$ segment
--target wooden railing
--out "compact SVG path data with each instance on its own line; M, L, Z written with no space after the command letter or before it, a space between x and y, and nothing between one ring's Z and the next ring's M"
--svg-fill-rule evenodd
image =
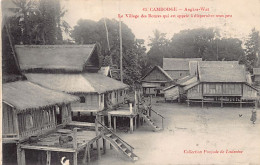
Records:
M163 120L166 118L151 108L149 109L154 112L154 113L160 117L161 117L162 123L162 129L164 129L164 124Z
M122 139L108 128L96 119L95 121L103 127L101 128L103 128L115 136L119 139L125 144L131 148L132 149L134 149L134 147L129 144Z

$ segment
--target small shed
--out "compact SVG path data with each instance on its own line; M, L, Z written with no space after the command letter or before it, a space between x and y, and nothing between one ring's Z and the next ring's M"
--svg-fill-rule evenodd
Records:
M2 101L3 105L2 112L3 117L2 120L2 126L3 131L2 133L3 143L13 143L27 139L31 136L37 136L45 133L52 130L61 125L65 125L71 121L71 103L76 102L79 98L75 96L60 92L55 91L48 89L42 87L33 83L26 81L19 81L3 84L3 96Z
M191 61L195 62L200 61L202 61L202 58L163 58L163 70L167 72L171 77L175 81L186 76L190 75L190 72L195 73L194 67L196 70L196 63L191 63L191 66L190 63Z
M162 89L172 84L173 82L173 80L170 75L166 72L159 66L155 66L142 78L141 79L143 91L143 94L146 95L158 95L162 94Z

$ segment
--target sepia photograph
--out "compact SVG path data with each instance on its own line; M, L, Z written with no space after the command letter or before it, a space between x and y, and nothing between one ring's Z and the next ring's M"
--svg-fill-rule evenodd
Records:
M117 0L1 0L1 75L2 79L1 90L1 164L6 165L202 165L260 165L260 84L260 0Z

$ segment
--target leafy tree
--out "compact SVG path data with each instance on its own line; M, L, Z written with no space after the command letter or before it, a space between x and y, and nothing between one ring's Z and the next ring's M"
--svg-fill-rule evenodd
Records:
M105 26L103 18L97 22L90 20L84 20L82 19L77 22L77 24L74 28L71 33L71 38L75 39L76 43L83 44L92 44L98 42L101 46L101 54L100 59L104 60L101 62L103 66L112 66L116 65L120 69L120 60L119 37L119 23L116 19L109 20L111 19L106 19L106 27ZM143 58L146 54L145 52L146 50L144 46L144 40L136 39L130 28L122 22L121 27L122 32L123 64L123 79L127 84L132 85L140 79L143 72L143 68L141 63L147 59ZM108 37L107 39L106 28L107 26ZM110 51L108 45L108 41L109 39Z
M10 9L15 15L9 19L11 27L10 26L12 36L15 36L14 43L17 44L61 44L63 41L62 35L62 31L67 32L69 31L69 24L62 19L67 11L60 8L60 0L41 0L37 1L31 0L13 0L15 7Z
M259 31L257 31L254 27L249 35L249 39L246 41L245 45L246 49L245 47L246 62L245 63L249 71L252 72L253 68L259 66L259 56L258 56L260 52L260 40Z
M156 30L152 33L154 33L154 36L152 37L150 37L150 44L149 42L148 46L152 46L151 47L147 54L149 58L149 64L152 65L158 65L162 66L162 58L165 57L169 56L169 41L170 40L166 39L166 33L161 33L160 31Z

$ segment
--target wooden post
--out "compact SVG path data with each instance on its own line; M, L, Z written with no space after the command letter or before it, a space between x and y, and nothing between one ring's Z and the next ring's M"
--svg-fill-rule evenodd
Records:
M130 114L134 113L133 112L132 107L132 103L129 103Z
M223 95L221 98L221 108L223 108Z
M242 99L240 97L240 108L242 108Z
M187 99L187 105L189 108L190 104L189 99Z
M24 148L23 150L20 145L21 144L17 144L17 164L20 165L26 165L25 154Z
M103 139L103 152L105 155L106 151L106 141L104 137ZM103 125L105 125L104 115L103 117L102 115L101 120Z
M98 138L96 141L98 155L98 159L102 158L101 157L100 146L100 142Z
M97 137L99 133L98 126L98 116L96 116L95 125L95 129L96 135Z
M134 117L135 121L134 126L134 130L136 130L137 126L137 116Z
M202 99L202 109L204 106L204 99Z
M89 163L91 158L90 157L90 148L88 144L87 147L87 155L88 161Z
M73 149L77 149L77 128L73 128Z
M112 128L111 117L111 116L108 112L108 124L109 128Z
M77 165L77 151L73 153L73 165Z
M133 117L130 117L130 133L133 133Z
M150 94L150 106L152 102L152 96Z
M116 132L116 116L113 117L114 123L114 132Z
M87 147L86 145L84 155L82 160L82 164L86 164L87 156L88 152L88 148L89 144L87 144Z
M51 165L51 151L47 151L46 154L47 156L46 165Z

